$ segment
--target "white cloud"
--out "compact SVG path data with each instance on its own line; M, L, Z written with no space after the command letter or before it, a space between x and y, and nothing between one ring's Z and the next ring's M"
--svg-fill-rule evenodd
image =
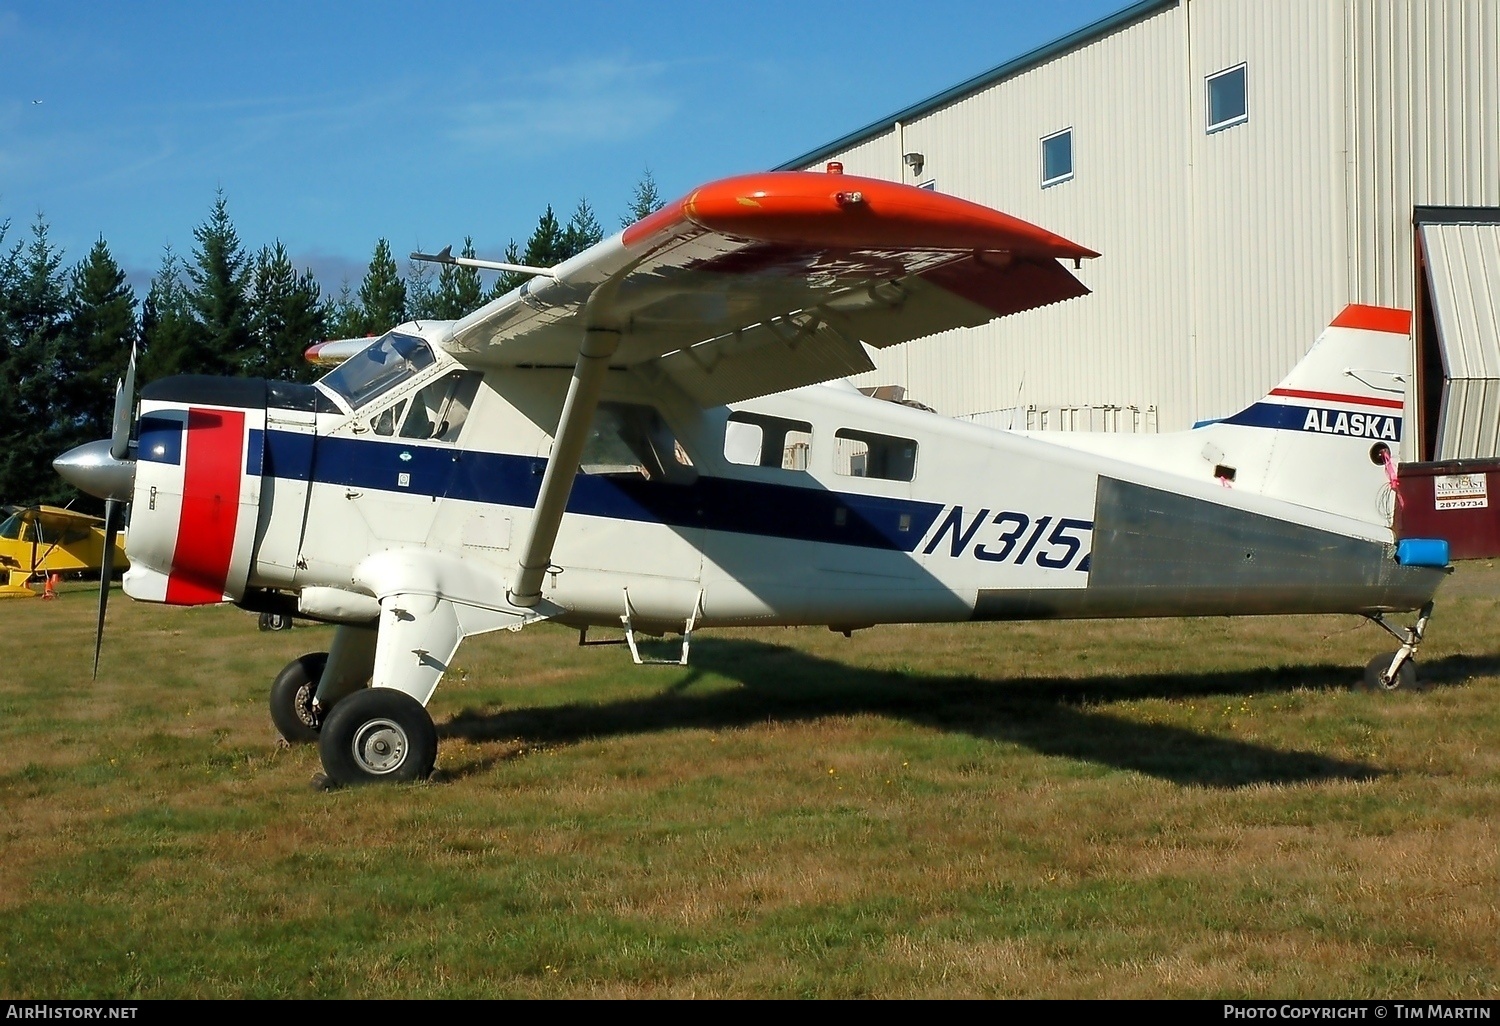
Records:
M553 69L510 87L511 95L463 104L448 111L448 138L470 152L518 151L530 154L549 152L583 144L629 140L652 130L676 114L678 102L659 87L659 80L668 67L661 63L635 63L618 59L598 59Z

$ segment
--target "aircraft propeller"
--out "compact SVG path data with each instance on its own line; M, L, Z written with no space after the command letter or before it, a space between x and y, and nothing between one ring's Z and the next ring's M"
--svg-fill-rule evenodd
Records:
M136 350L133 346L125 377L117 385L111 437L79 446L53 460L54 469L66 480L83 491L105 500L105 538L101 567L93 671L96 680L102 646L103 630L112 575L114 547L133 493L136 461L130 451L135 402Z

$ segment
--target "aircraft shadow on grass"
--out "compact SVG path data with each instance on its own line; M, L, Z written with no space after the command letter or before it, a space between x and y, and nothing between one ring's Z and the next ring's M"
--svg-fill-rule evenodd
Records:
M536 744L570 744L591 738L688 728L727 729L769 721L796 722L831 716L873 714L984 739L1021 745L1041 754L1088 761L1192 786L1235 788L1256 784L1373 779L1386 771L1369 764L1212 735L1178 726L1133 720L1108 712L1106 703L1134 699L1232 698L1290 692L1298 688L1344 690L1360 677L1359 668L1322 664L1243 671L1074 678L983 679L859 668L758 641L716 638L699 640L693 647L694 665L655 696L602 703L461 712L439 727L441 736L475 741L520 740ZM1422 665L1424 686L1455 686L1476 676L1500 674L1500 659L1453 656ZM740 682L741 688L693 694L688 690L707 673ZM482 772L503 759L490 759L455 769L453 777Z

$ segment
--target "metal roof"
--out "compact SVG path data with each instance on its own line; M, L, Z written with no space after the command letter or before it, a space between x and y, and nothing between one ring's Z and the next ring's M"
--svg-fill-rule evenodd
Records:
M963 98L989 86L1038 66L1061 54L1085 45L1166 8L1176 6L1179 0L1139 0L1120 11L1013 59L955 86L777 166L773 170L795 170L830 156L891 128L895 123L909 121Z

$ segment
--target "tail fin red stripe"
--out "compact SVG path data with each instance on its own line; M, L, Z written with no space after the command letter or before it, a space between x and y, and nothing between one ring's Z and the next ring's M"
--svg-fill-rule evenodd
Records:
M1334 320L1330 326L1406 334L1410 334L1411 312L1407 310L1355 304L1349 304Z

